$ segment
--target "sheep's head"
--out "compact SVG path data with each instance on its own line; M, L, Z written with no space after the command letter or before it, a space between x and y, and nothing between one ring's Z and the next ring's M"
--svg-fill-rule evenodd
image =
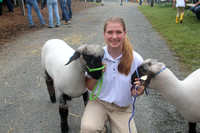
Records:
M154 59L148 59L144 61L137 69L139 76L141 80L141 84L145 86L148 86L152 78L154 78L161 69L165 67L165 65L163 63L159 62L158 62ZM136 71L132 74L131 79L131 80L132 85L135 81L135 78L138 78L137 73Z
M103 49L100 45L88 44L89 45L84 45L78 48L77 50L71 58L69 62L66 64L68 64L74 60L78 58L80 58L80 61L83 69L87 71L87 73L95 79L99 79L102 75L102 68L101 70L93 71L89 71L89 69L101 68L102 66L102 59L104 54L104 50Z

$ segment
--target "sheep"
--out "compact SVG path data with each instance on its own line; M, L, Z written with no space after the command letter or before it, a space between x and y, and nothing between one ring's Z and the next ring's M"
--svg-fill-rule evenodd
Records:
M137 69L138 71L139 77L143 77L142 78L147 76L147 80L140 80L143 85L153 89L159 92L164 98L164 99L168 101L177 108L182 115L189 123L189 133L196 133L196 123L200 121L200 69L198 69L191 74L186 78L184 80L180 80L167 68L166 68L164 64L160 62L158 62L154 59L148 59L143 62ZM137 72L133 73L131 79L131 83L133 83L135 79L136 77L137 79Z
M84 101L85 107L89 98L88 93L85 84L85 72L87 72L91 77L95 79L99 79L102 75L102 70L91 72L87 68L97 68L102 67L102 60L104 53L103 48L99 45L93 45L91 44L80 46L76 51L69 46L63 41L58 39L52 39L47 41L44 45L42 49L41 55L42 59L42 66L45 71L45 79L50 98L51 102L54 103L56 102L55 89L58 90L59 102L60 102L59 107L59 111L61 119L61 133L67 133L69 129L67 120L68 114L68 109L67 100L71 100L73 98L78 97L82 95Z

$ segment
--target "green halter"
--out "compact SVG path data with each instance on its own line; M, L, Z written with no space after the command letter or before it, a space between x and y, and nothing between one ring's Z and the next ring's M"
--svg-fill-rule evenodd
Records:
M103 65L103 66L99 68L95 68L91 69L87 66L85 66L89 71L90 72L97 71L101 70L105 68L105 65Z
M100 92L102 85L103 81L103 77L104 73L103 73L100 79L100 80L97 81L97 83L94 88L90 96L90 101L91 101L95 100L98 96ZM91 69L87 66L86 67L89 71L90 72L97 71L101 70L105 68L105 65L103 65L103 66L99 68L95 68ZM95 97L92 98L93 94L95 91L99 83L100 82L99 90L98 91Z

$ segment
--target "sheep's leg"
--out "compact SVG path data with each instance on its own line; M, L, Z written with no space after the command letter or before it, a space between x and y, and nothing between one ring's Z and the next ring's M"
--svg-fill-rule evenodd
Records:
M68 113L68 109L67 100L71 100L71 97L66 96L68 95L62 94L63 95L59 96L60 101L59 110L60 115L61 119L61 132L64 133L68 133L69 128L68 125L68 120L67 122L69 111Z
M196 133L196 123L190 122L189 123L189 133Z
M88 102L89 98L89 92L87 91L83 94L82 94L84 102L85 107L86 106Z
M51 102L54 103L56 102L55 91L53 80L45 70L45 79L47 87Z

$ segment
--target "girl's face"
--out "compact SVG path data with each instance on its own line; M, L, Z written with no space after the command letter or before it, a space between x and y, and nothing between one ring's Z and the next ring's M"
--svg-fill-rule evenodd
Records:
M120 23L109 23L108 25L107 23L106 30L104 33L104 39L105 39L108 46L108 47L115 48L122 48L122 47L126 33L127 32L123 30L123 28Z

